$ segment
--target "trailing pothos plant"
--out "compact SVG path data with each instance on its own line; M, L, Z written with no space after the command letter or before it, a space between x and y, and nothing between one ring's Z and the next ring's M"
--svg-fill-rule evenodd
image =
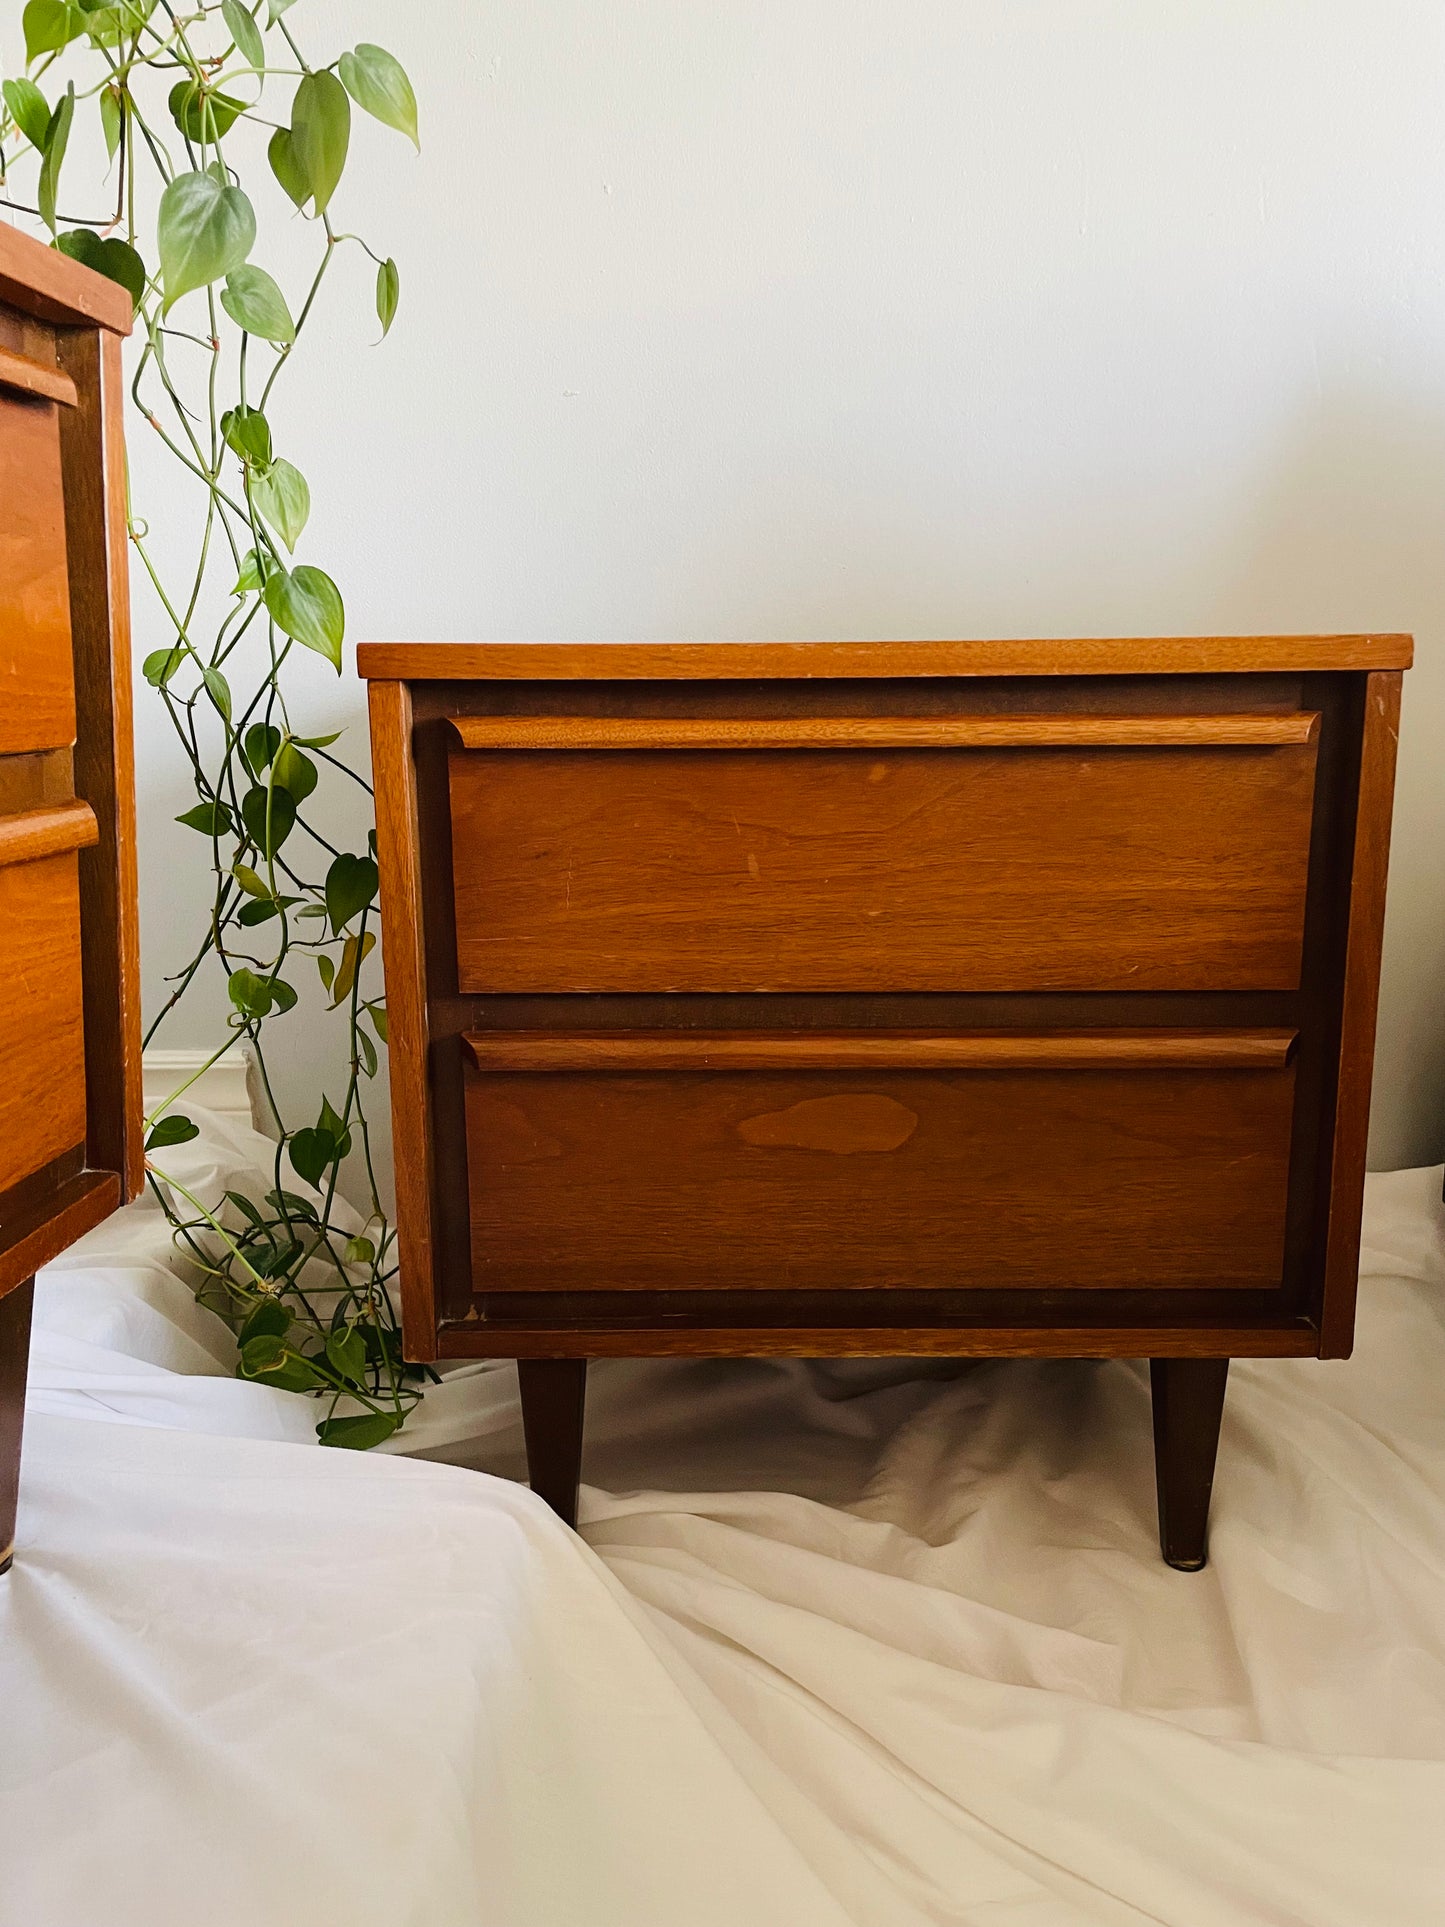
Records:
M208 1062L248 1044L279 1133L267 1189L203 1199L167 1166L167 1153L198 1134L180 1104L191 1078L146 1120L149 1180L201 1276L199 1293L237 1332L242 1377L318 1397L322 1442L365 1448L396 1432L420 1396L421 1370L403 1363L393 1302L394 1242L374 1173L365 1097L387 1037L385 1003L364 988L378 886L374 831L362 850L336 848L310 813L323 782L354 784L370 820L369 785L333 751L338 736L298 734L287 699L296 649L317 652L341 671L345 605L334 580L313 562L295 559L309 520L310 489L285 448L280 387L303 331L316 326L327 276L342 248L361 249L375 265L375 310L384 337L398 307L397 265L333 223L332 204L345 170L354 106L416 143L417 107L406 73L387 51L363 43L320 65L303 50L292 0L29 0L21 16L26 72L4 80L0 127L0 203L45 225L56 248L124 285L136 306L132 400L196 501L196 550L181 573L164 570L132 505L129 537L161 611L161 641L141 665L182 746L198 799L176 820L209 846L212 890L199 921L194 954L174 979L146 1042L207 970L222 972L230 1001L229 1036ZM314 972L345 1041L336 1088L300 1126L284 1120L269 1066L307 973ZM315 240L308 282L294 300L257 256L262 191L280 218L304 217ZM77 133L91 116L108 157L108 181L89 178L77 196ZM337 1189L343 1163L353 1156L364 1175L368 1208L362 1222Z

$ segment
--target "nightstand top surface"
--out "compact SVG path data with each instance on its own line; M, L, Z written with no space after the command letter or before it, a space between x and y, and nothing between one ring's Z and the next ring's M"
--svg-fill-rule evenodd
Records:
M357 669L364 679L400 681L537 680L704 680L1136 675L1395 670L1411 666L1414 640L1404 633L1295 636L1206 636L1014 640L665 642L370 642L357 648Z

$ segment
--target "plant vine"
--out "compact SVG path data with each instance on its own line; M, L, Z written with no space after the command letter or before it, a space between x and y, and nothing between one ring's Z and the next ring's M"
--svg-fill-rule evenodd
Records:
M303 736L291 724L287 668L299 646L342 668L344 598L324 569L294 559L311 514L310 487L273 430L278 386L343 247L362 251L375 266L375 311L384 337L398 308L397 264L333 223L331 205L347 163L353 107L417 143L417 106L406 72L386 50L366 43L314 65L293 32L292 0L29 0L21 16L27 66L0 89L0 208L42 222L53 246L125 286L135 306L137 347L129 389L136 409L194 490L201 528L194 559L177 578L159 564L146 523L130 511L129 540L162 614L164 640L141 663L182 748L198 800L176 820L209 843L213 892L195 948L147 1030L147 1044L207 970L223 972L231 1011L227 1036L205 1067L248 1045L278 1131L269 1186L259 1198L234 1190L207 1202L165 1169L165 1153L199 1135L181 1104L193 1076L147 1118L148 1179L199 1276L198 1293L237 1333L241 1377L317 1397L322 1443L368 1448L395 1433L420 1398L425 1369L404 1363L394 1305L395 1240L378 1188L365 1100L387 1038L385 1001L365 989L378 890L374 831L361 851L337 848L316 824L312 800L324 782L352 785L370 817L370 785L333 750L339 733ZM300 1126L284 1121L267 1056L274 1030L298 1004L294 975L309 964L346 1037L343 1092ZM266 175L317 238L312 270L298 309L256 259L257 210L242 181ZM62 168L84 115L97 120L114 186L110 211L87 219L60 213ZM368 1206L361 1224L337 1187L348 1159L364 1180Z

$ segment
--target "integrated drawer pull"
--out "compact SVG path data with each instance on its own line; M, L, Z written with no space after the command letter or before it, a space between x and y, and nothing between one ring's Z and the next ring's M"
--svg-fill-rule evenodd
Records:
M0 388L20 392L41 399L73 407L77 405L78 397L75 385L69 376L59 370L4 348L0 348Z
M59 806L29 811L8 817L0 817L0 866L33 861L74 851L97 843L99 833L96 818L89 805L80 800Z
M1298 1034L1290 1028L1197 1031L1127 1030L1010 1032L796 1031L469 1032L463 1040L476 1067L485 1072L731 1071L781 1069L1100 1070L1278 1070L1287 1066Z
M1298 746L1314 742L1320 720L1317 712L1176 715L1048 715L943 717L663 718L563 716L464 716L449 719L463 746L472 750L824 749L917 748L1161 748Z

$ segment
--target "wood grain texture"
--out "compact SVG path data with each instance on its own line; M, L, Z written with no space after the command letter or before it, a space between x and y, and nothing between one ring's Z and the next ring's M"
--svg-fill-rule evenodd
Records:
M801 1031L673 1031L471 1031L463 1039L472 1062L481 1071L622 1070L686 1071L716 1069L818 1068L836 1070L877 1068L1080 1069L1121 1066L1226 1070L1284 1068L1297 1037L1288 1029L1171 1031L1166 1029L1029 1032Z
M67 406L75 406L77 397L74 384L68 376L55 367L0 346L0 390L7 389Z
M75 732L69 596L58 411L53 404L0 392L0 612L0 755L50 749L72 743Z
M80 952L80 906L76 855L72 853L0 867L0 1192L86 1137L86 1098Z
M47 323L98 327L122 336L130 333L133 323L133 304L127 291L111 280L29 237L7 222L0 219L0 303Z
M0 865L33 861L54 855L77 851L97 842L99 831L95 815L88 804L73 800L64 804L0 818Z
M971 1326L964 1324L923 1326L897 1322L882 1326L838 1325L679 1327L565 1329L546 1321L543 1302L535 1326L490 1326L481 1321L443 1325L438 1339L438 1358L741 1357L1014 1357L1018 1358L1193 1357L1306 1357L1315 1355L1317 1332L1304 1322L1266 1326L1218 1324L1206 1330L1169 1326L1163 1318L1146 1326L1112 1327L1072 1321L1050 1325Z
M121 1203L120 1180L114 1172L81 1171L23 1209L0 1217L0 1297L14 1289L38 1269L54 1260L81 1236L108 1217Z
M459 988L465 993L1290 989L1299 981L1316 750L1303 745L1277 748L812 751L454 752L451 779Z
M888 717L821 716L791 719L463 715L450 719L454 734L467 749L658 749L767 747L777 749L954 747L959 748L1262 746L1310 743L1318 732L1319 716L1310 712L1241 714L1219 715L1127 715L1063 714L1054 716Z
M1402 679L1399 674L1376 673L1367 678L1351 872L1338 1083L1331 1168L1320 1344L1321 1357L1347 1357L1352 1350L1379 984Z
M475 1291L788 1290L843 1288L1261 1288L1281 1283L1293 1070L1107 1069L1080 1071L930 1071L472 1072L466 1092Z
M377 819L377 846L381 883L380 902L387 1001L396 1198L396 1219L405 1354L411 1360L425 1362L436 1358L435 1256L432 1229L433 1158L428 1084L429 1048L425 939L415 771L412 757L410 692L402 682L373 682L368 694Z
M996 640L630 643L508 642L366 643L357 648L357 668L364 678L416 680L661 680L1060 676L1249 673L1407 668L1413 659L1413 638L1403 633L1305 636L1228 636Z
M119 336L86 330L62 337L60 362L76 386L77 406L62 417L61 440L75 670L77 737L74 770L78 792L94 810L100 831L95 846L81 857L83 967L87 1080L89 1092L88 1155L92 1165L118 1172L125 1198L137 1196L144 1179L141 1055L142 1041L125 456L123 440L124 377Z
M10 1568L14 1552L27 1369L33 1302L33 1278L29 1278L0 1302L0 1575Z

